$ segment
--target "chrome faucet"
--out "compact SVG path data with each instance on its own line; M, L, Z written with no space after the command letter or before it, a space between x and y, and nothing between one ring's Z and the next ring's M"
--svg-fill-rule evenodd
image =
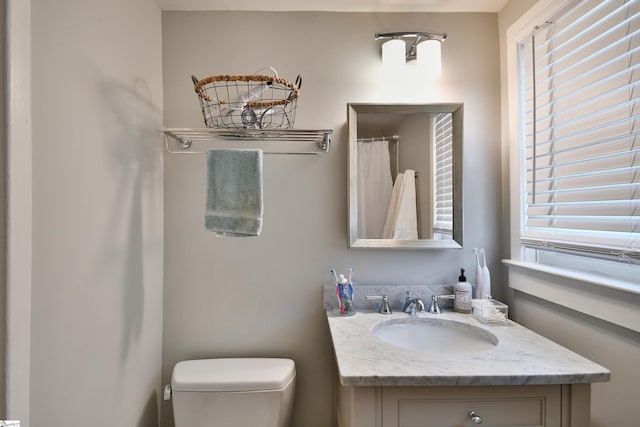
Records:
M425 312L425 307L423 302L421 299L413 297L413 291L407 291L407 295L405 301L402 311L406 313L413 314L417 312Z
M432 297L432 301L430 309L428 311L433 314L439 314L441 313L441 309L439 304L439 300L442 299L454 299L456 295L433 295Z

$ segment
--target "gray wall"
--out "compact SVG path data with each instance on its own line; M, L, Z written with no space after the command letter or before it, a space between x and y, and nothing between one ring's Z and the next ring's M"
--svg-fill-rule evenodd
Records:
M322 308L322 285L331 283L329 270L355 268L357 284L393 283L412 284L455 282L461 265L471 269L475 263L472 248L485 246L496 286L501 283L500 202L500 102L497 14L250 13L224 12L209 13L163 12L164 124L170 127L202 127L202 119L190 79L191 73L201 77L214 74L250 74L266 65L273 65L282 76L293 80L298 73L304 77L295 127L313 129L334 129L332 152L321 156L266 156L264 167L265 215L263 233L259 238L220 238L203 230L205 175L203 155L165 154L165 265L163 382L168 382L174 363L185 359L230 356L285 356L296 360L298 377L293 425L309 427L332 425L332 383L335 376L327 325ZM350 102L463 102L465 111L465 250L428 251L347 250L346 136L346 104ZM372 38L377 31L417 30L446 31L449 36L443 47L443 77L435 83L399 76L388 79L381 74L379 43ZM170 404L163 405L162 426L172 426Z
M640 333L607 322L586 314L571 310L562 306L564 301L548 301L514 290L510 300L510 313L517 322L606 367L612 371L611 381L606 383L597 383L592 386L592 402L591 427L627 426L637 425L640 418L640 407L637 403L637 397L640 393L640 371L637 364L640 359ZM502 97L506 106L506 31L509 25L516 21L535 1L512 0L500 11L499 20L503 82ZM510 149L515 149L515 145L505 137L503 145L503 211L507 220L509 203L508 158ZM505 226L504 241L505 258L509 258L509 228ZM506 115L507 111L503 109L503 126L506 126ZM513 280L518 280L515 275Z
M156 130L162 123L161 14L153 0L116 0L105 2L32 0L33 113L33 283L32 294L31 425L36 426L129 426L152 427L158 424L161 361L162 319L163 203L161 139Z
M510 311L514 313L514 320L556 342L610 369L612 373L610 382L592 384L591 427L629 426L637 425L640 413L637 401L640 390L640 371L637 364L640 359L640 333L608 323L584 314L567 309L557 304L515 291Z
M6 113L5 102L0 103L0 139L0 246L2 255L0 257L0 312L3 313L0 317L0 419L4 419L6 408L6 376L5 363L7 333L6 302L6 286L7 222L7 209L6 154ZM6 0L0 0L0 22L3 24L0 28L0 99L6 100L6 77L5 73L6 61Z

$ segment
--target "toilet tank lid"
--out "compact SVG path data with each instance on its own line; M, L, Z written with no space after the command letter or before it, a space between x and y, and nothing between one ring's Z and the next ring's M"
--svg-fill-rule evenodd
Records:
M293 360L282 358L221 358L183 361L176 364L173 370L171 383L172 391L259 391L284 389L295 377L295 365Z

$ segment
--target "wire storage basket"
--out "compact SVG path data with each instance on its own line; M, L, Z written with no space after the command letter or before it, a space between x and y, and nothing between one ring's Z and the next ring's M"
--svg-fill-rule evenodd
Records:
M205 126L209 128L226 128L269 129L290 128L294 126L297 103L302 78L298 76L295 83L279 77L272 67L273 75L215 75L200 80L196 77L192 76L195 91L201 105Z

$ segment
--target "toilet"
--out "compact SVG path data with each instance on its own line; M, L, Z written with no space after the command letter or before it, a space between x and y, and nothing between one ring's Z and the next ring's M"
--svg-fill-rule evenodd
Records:
M260 427L288 427L292 411L296 372L293 360L282 358L222 358L182 361L176 364L173 370L171 382L171 395L175 427L239 427L243 426Z

